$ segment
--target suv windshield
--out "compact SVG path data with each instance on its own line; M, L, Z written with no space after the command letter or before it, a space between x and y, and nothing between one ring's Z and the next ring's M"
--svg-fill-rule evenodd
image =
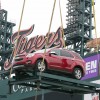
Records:
M72 52L75 56L77 59L82 59L80 60L84 59L80 56L81 55L75 52Z
M41 49L43 50L32 51L31 53L44 53L44 51L45 49ZM47 52L51 49L46 49L46 51Z

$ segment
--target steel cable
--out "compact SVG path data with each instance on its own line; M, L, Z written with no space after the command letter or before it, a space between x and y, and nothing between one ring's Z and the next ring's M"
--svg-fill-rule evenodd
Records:
M23 3L21 15L19 25L18 29L18 33L16 42L15 46L13 50L14 54L12 61L12 63L10 71L9 80L11 77L13 66L14 57L16 56L16 50L17 46L16 45L18 41L19 34L21 26L23 15L24 10L25 6L25 4L26 0L24 0Z

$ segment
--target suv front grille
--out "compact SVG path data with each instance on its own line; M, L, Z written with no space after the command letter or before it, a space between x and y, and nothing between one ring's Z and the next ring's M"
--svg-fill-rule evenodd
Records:
M16 55L16 57L21 57L26 55Z
M15 58L15 61L19 61L23 60L23 58Z

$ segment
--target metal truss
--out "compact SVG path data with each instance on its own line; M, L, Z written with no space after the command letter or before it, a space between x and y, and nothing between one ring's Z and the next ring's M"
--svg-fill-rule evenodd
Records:
M8 58L10 57L12 51L12 47L11 40L10 40L12 33L12 29L14 25L15 27L15 24L10 22L7 22L7 11L2 9L1 11L0 9L0 69L3 70L4 70L3 65L4 67L4 61Z
M67 28L64 29L64 30L66 37L66 44L70 50L71 49L72 49L81 54L81 56L84 56L88 51L85 46L86 42L90 40L91 38L92 40L91 31L95 28L92 25L92 16L93 18L92 9L92 0L68 0L67 7L68 11L67 12L67 17L66 15L67 19L66 18L67 22Z

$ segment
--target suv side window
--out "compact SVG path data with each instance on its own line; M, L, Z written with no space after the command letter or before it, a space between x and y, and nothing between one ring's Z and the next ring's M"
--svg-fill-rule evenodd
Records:
M56 56L60 56L60 50L58 49L59 50L55 49L50 51L51 52L53 51L58 55Z
M72 55L68 52L64 50L61 50L61 56L69 57L74 58L73 55Z

